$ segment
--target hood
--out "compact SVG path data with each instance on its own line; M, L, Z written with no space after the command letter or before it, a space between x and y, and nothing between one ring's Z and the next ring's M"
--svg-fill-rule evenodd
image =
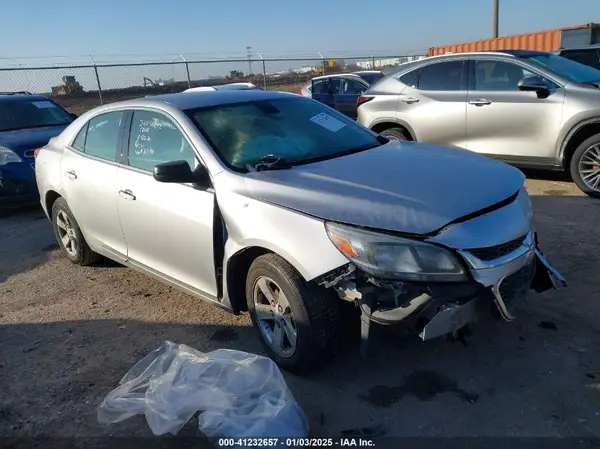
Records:
M31 128L19 130L0 132L0 146L5 146L10 148L22 157L24 151L38 148L47 144L50 138L57 136L65 129L68 124L63 125L43 127L41 128Z
M249 173L246 177L246 185L252 197L327 220L384 230L423 235L433 233L451 222L505 200L517 192L524 183L524 175L518 169L484 156L467 151L420 143L394 141L374 149L339 158L289 169Z

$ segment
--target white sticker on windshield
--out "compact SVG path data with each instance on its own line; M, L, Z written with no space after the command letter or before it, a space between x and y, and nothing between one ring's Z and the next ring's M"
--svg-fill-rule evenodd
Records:
M55 108L56 106L52 102L48 101L38 101L36 102L32 102L36 107L40 109L49 108Z
M326 113L320 113L309 119L313 122L333 132L336 132L347 125L335 118Z

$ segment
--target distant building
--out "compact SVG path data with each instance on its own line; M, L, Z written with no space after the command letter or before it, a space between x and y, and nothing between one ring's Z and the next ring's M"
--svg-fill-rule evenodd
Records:
M370 70L379 69L385 67L395 66L407 62L422 59L426 56L405 56L407 57L383 58L384 59L379 58L369 59L361 61L356 62L357 66L364 70ZM373 62L375 62L375 67L373 67Z

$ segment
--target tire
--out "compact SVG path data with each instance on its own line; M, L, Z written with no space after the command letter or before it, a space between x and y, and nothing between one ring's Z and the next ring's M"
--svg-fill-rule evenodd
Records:
M580 172L580 165L582 160L589 169L593 169L594 166L598 167L598 176L600 176L600 134L597 134L587 139L578 146L571 159L569 169L571 177L580 190L589 196L595 198L600 198L600 179L598 179L598 184L594 187L593 185L588 185ZM591 158L595 153L596 157L597 165L592 165ZM595 182L597 178L591 178Z
M274 254L267 254L257 258L250 267L246 281L246 295L248 308L254 326L269 357L282 368L293 373L301 374L323 366L332 359L338 349L340 322L338 297L334 293L308 284L287 261ZM259 319L269 315L265 312L265 308L277 309L263 304L256 305L255 294L263 301L268 300L261 289L263 282L270 285L270 290L276 301L282 300L278 304L285 307L279 311L284 315L275 314L271 328L271 321ZM270 328L272 338L276 339L275 327L279 318L289 326L280 325L279 332L285 335L282 341L291 343L286 330L295 329L295 348L273 349L277 346L269 341L268 334ZM279 296L283 291L284 297Z
M84 266L92 264L100 259L100 255L91 250L84 237L65 199L61 197L54 202L52 209L52 222L54 233L61 251L72 263Z
M395 127L391 128L388 128L379 133L381 135L385 137L389 138L393 140L409 140L409 139L406 134L406 131L401 128Z

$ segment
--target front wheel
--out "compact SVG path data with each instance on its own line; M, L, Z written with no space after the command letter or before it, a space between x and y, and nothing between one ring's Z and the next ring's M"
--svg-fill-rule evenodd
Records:
M339 329L340 323L337 296L326 290L322 291L307 283L288 262L274 254L266 254L256 259L251 265L246 281L246 295L248 308L252 321L269 356L281 367L291 372L301 373L325 364L335 352L339 343Z
M389 139L394 140L409 140L407 136L405 131L401 128L395 127L391 128L388 128L379 133L381 135Z
M570 173L573 180L580 189L589 196L595 198L600 198L600 134L596 134L586 140L578 146L574 153L570 163Z

